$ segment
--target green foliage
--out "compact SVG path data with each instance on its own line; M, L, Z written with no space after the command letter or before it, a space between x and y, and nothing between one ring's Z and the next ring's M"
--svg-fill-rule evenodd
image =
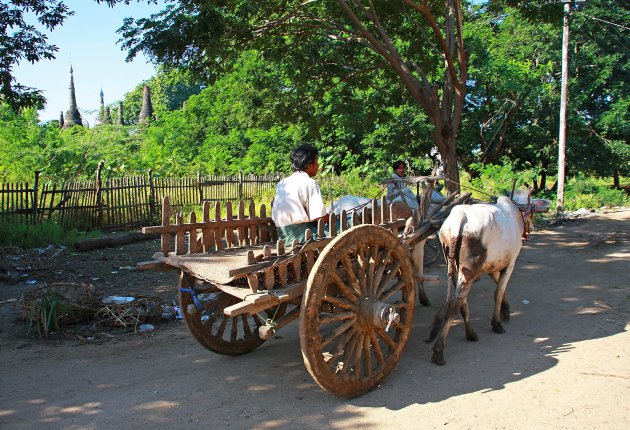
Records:
M53 124L38 124L37 111L33 108L24 109L21 114L16 114L8 104L0 104L0 153L0 181L28 181L32 183L35 170L45 170L45 166L54 155L53 153L55 148L62 146L58 128Z
M27 317L29 323L27 331L29 335L33 336L48 337L51 333L59 330L61 321L68 317L68 308L63 302L63 298L55 290L48 290L37 301L36 305L29 310Z
M516 179L516 190L526 183L531 186L537 172L532 170L524 171L519 171L514 168L514 164L505 158L503 165L476 165L471 167L479 175L474 178L464 175L461 180L463 191L473 192L473 197L487 201L492 196L507 195L511 193L512 185ZM573 211L581 208L594 209L609 206L630 206L630 198L626 195L624 190L612 189L610 179L588 177L583 174L579 174L565 181L564 210ZM556 197L555 190L544 189L537 192L533 197L546 198L554 202L551 207L555 207Z
M151 100L155 117L161 118L169 112L181 109L186 101L191 96L200 92L203 86L202 82L191 74L191 72L185 69L168 69L164 67L160 67L156 75L149 79L136 85L136 87L125 95L123 102L123 117L125 125L137 125L138 121L138 117L142 106L143 92L144 86L149 85L151 92ZM118 107L115 103L112 107L112 118L118 118Z
M585 176L581 174L568 180L565 187L564 209L568 211L576 210L581 208L592 209L597 209L602 207L619 206L630 206L630 197L626 195L625 191L611 188L610 182L602 179Z
M56 121L39 125L34 108L16 112L7 103L0 106L0 181L33 181L33 170L41 170L43 180L92 179L99 161L105 161L105 177L146 173L150 167L159 176L210 174L289 172L288 154L293 147L307 142L319 147L322 171L368 177L385 173L394 159L405 159L420 175L431 172L435 130L424 110L400 83L399 78L378 56L348 41L357 40L342 11L335 2L288 2L279 7L277 2L227 1L220 6L215 2L172 2L162 14L140 22L128 22L122 32L131 53L146 51L161 65L156 76L132 89L125 98L125 118L129 125L59 130ZM509 191L515 172L524 172L530 182L534 174L553 176L557 165L560 48L562 5L545 2L500 1L467 3L464 36L469 55L466 103L458 136L459 165L467 171L467 184L488 187L491 194ZM626 30L603 22L627 22L628 10L613 0L592 0L571 6L571 72L566 173L571 177L579 172L597 176L629 173L630 98L628 94L628 51L622 43ZM444 77L436 64L443 62L412 16L387 2L375 2L375 8L391 32L392 42L404 57L418 60L410 66L424 68L427 82L439 89ZM323 22L341 24L335 31L345 31L343 39L327 37L328 32L306 35L322 26L308 26L289 33L268 28L273 36L250 33L255 22L268 23L284 14L283 7L298 4ZM136 127L144 83L151 86L156 120L146 127ZM441 11L441 2L430 2L436 17ZM97 1L113 5L122 1ZM51 1L34 0L43 5Z
M336 199L344 195L351 195L370 198L380 198L383 188L379 177L375 175L367 176L359 169L352 169L344 172L338 176L333 176L325 174L318 175L317 179L325 200L329 202L330 188L332 188L333 199Z
M514 164L505 158L502 165L498 165L490 164L486 165L476 164L469 167L470 170L475 172L476 176L463 175L461 179L462 192L472 192L474 198L487 201L492 197L503 195L510 195L515 180L517 190L526 183L531 186L532 179L535 179L535 173L530 171L522 172L516 170Z
M63 24L66 18L73 14L64 3L56 0L10 0L2 2L0 9L0 80L0 103L8 103L14 110L19 111L25 108L41 106L46 101L41 91L18 83L13 75L13 67L26 60L32 63L45 59L53 59L58 48L54 45L50 45L45 30L50 31ZM35 22L39 24L39 29L35 26Z
M0 223L0 245L8 245L26 249L45 246L52 244L57 244L69 246L77 240L94 237L98 237L101 233L97 231L86 233L73 229L69 231L65 231L60 225L52 223L46 222L39 224L22 224Z

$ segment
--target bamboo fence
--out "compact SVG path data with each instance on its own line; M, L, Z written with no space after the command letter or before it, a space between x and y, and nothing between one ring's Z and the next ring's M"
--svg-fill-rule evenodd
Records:
M67 181L61 184L44 183L40 185L39 172L35 172L35 182L30 186L28 182L0 183L0 223L27 224L46 222L57 223L68 229L75 228L82 230L124 228L133 228L149 224L161 218L159 212L162 199L168 195L173 209L181 209L187 206L199 205L205 202L226 202L253 199L274 188L280 179L279 175L258 176L241 174L230 176L202 176L183 178L154 178L150 170L146 176L134 176L102 180L103 163L97 169L95 181Z

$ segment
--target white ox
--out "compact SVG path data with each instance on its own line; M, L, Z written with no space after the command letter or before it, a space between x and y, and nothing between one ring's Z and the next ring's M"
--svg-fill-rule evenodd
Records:
M348 213L353 210L358 210L359 212L364 208L372 209L371 199L352 195L344 195L334 202L333 206L335 215L340 215L342 210L346 210ZM399 207L408 207L412 210L417 210L419 206L417 199L411 190L405 189L409 193L405 192L405 200L403 201L402 197L398 196L392 200L392 203L400 202L400 203L407 203ZM442 202L445 197L441 194L439 192L433 191L431 201L433 204ZM329 206L326 211L330 213L332 208ZM377 200L377 204L380 204L380 200Z
M436 315L428 343L437 337L433 347L432 362L441 365L445 364L443 351L446 338L452 322L459 309L464 321L467 341L479 340L470 323L467 298L473 282L486 272L497 284L494 296L495 304L491 322L492 330L497 333L505 333L500 320L509 321L510 311L505 293L507 284L522 246L521 238L527 233L534 212L544 212L549 202L545 200L535 200L523 214L508 197L500 196L496 204L461 205L454 207L440 229L440 238L448 264L447 295L445 303L442 308ZM521 193L517 192L514 197L518 203L529 204L529 192Z

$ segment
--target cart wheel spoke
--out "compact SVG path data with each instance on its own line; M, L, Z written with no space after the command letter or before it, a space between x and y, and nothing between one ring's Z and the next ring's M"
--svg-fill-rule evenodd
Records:
M414 281L410 255L392 233L382 227L371 225L360 225L341 233L322 251L309 276L302 304L302 312L300 316L300 338L303 356L308 371L319 385L341 397L354 397L372 389L394 368L408 339L411 328L415 301ZM385 330L394 311L398 320L389 324L389 334Z
M343 255L341 261L341 262L346 274L346 282L348 286L352 289L354 293L358 295L361 293L361 288L357 276L357 272L358 270L355 266L349 255Z
M378 247L375 246L371 248L371 252L369 253L367 271L366 269L367 283L367 290L371 296L375 296L375 287L374 282L375 268L376 264L380 261L379 259L380 253Z
M369 259L367 255L369 250L368 251L367 247L357 249L355 271L360 290L363 294L367 292L367 281L366 276Z
M337 341L331 349L329 353L332 357L332 360L330 361L330 365L333 371L338 371L339 363L344 363L344 357L346 353L346 349L348 344L352 338L354 334L354 330L350 329L345 332ZM326 354L326 352L323 353Z
M349 300L353 303L355 303L358 296L359 296L358 292L347 287L346 285L336 272L332 272L330 275L330 279L335 285L339 291L345 298Z
M350 319L354 319L354 314L351 312L346 312L342 313L327 315L322 315L320 318L320 324L323 325L330 324L334 322L346 320Z
M223 292L211 284L199 284L189 275L183 273L180 279L179 298L183 316L186 323L193 336L205 347L214 352L226 355L240 355L252 351L265 341L258 336L258 328L266 322L261 316L245 314L231 317L224 314L225 308L240 302L240 299ZM285 307L278 309L274 307L265 311L271 318L274 314L277 319L284 314ZM194 285L194 293L196 297L189 291L191 285Z
M352 303L347 301L342 298L329 296L327 296L323 298L323 302L325 302L329 303L335 307L338 307L345 310L352 310L354 309L354 305Z
M331 335L326 339L322 339L321 346L325 347L333 341L338 337L346 332L347 332L351 333L353 322L354 324L354 317L352 320L348 321L344 324L335 329Z
M379 295L377 293L378 287L381 283L382 277L384 273L386 267L390 259L390 251L382 251L380 257L379 261L378 259L378 264L375 269L375 273L373 278L373 282L372 291L374 291L373 295L375 296Z
M396 344L396 342L389 336L385 330L379 327L375 329L379 337L380 337L387 346L391 349L395 348Z
M356 332L354 332L348 343L345 345L344 352L342 359L342 367L339 371L347 374L356 372L355 352L357 344L359 344L360 334Z
M353 346L351 357L349 361L352 370L358 375L362 376L362 370L363 372L362 363L362 348L365 335L362 333L356 337L356 341Z
M372 359L371 361L372 353L372 349L370 343L370 335L366 335L363 339L363 346L362 346L364 353L363 352L364 362L364 367L366 372L366 376L371 379L372 373Z
M380 367L381 366L385 364L385 358L381 348L377 337L375 332L373 330L371 331L370 332L370 337L371 345L378 363Z
M238 330L238 322L239 318L237 317L235 318L230 318L231 326L231 331L230 338L231 342L235 342L237 340Z
M242 314L241 317L242 324L243 326L243 330L245 334L245 337L248 337L253 335L253 334L249 325L248 317L246 314Z
M401 265L401 261L395 261L391 267L387 267L387 272L384 278L380 282L377 290L376 297L380 297L384 290L391 286L392 281L397 275Z
M404 281L398 280L395 284L386 289L378 296L380 300L385 302L389 300L394 294L400 291L404 285L406 281Z
M221 321L217 330L216 335L218 337L222 339L228 322L230 318L223 315L221 317Z

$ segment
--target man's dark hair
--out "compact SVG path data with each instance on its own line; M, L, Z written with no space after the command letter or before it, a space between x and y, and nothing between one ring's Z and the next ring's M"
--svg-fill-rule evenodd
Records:
M392 167L394 171L403 166L407 167L404 161L398 160L399 161L395 161L392 165Z
M308 165L314 163L318 156L318 150L314 146L307 144L303 144L296 148L292 151L290 157L291 163L291 167L293 171L301 171L305 170Z

